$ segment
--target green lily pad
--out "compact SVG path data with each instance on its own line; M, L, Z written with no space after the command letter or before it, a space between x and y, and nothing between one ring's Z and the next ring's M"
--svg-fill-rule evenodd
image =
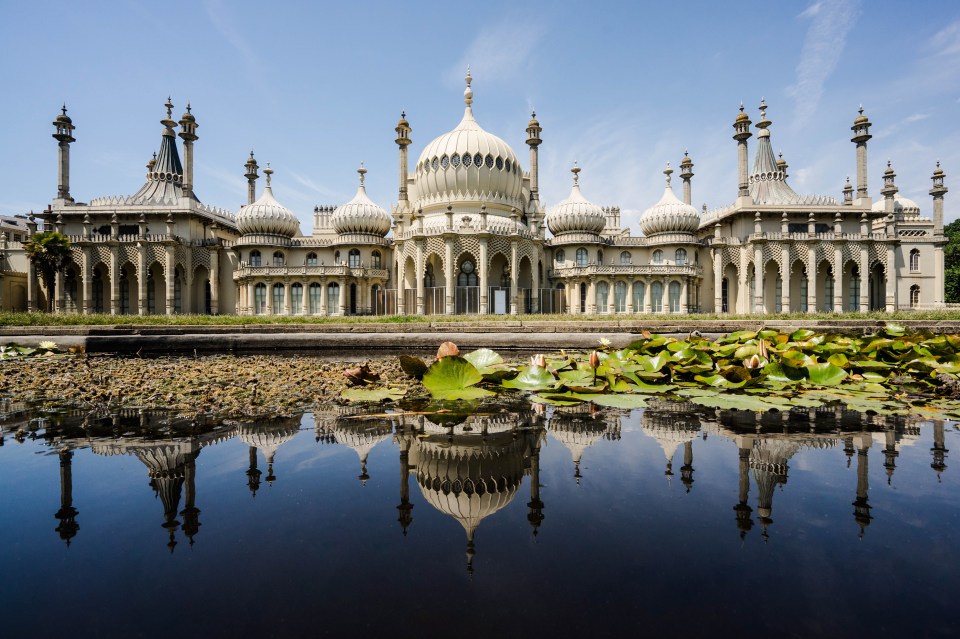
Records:
M475 386L482 381L483 377L473 364L459 356L447 356L433 363L424 374L423 384L435 399L455 400L460 399L475 399L495 394L489 391Z
M828 362L809 365L807 369L810 382L815 384L832 386L840 383L849 375L846 371Z
M521 373L512 379L506 379L501 382L501 385L508 388L531 391L536 391L551 390L556 388L558 383L551 373L544 368L537 366L528 366L521 369Z
M394 388L358 388L346 388L341 394L342 398L352 401L361 401L378 402L386 400L394 401L403 397L406 393L406 389Z
M424 361L417 357L405 355L400 355L398 358L402 371L410 377L418 380L422 379L427 369L427 366Z
M503 358L491 349L481 348L465 355L464 359L473 364L475 368L483 374L490 372L497 366L503 364Z

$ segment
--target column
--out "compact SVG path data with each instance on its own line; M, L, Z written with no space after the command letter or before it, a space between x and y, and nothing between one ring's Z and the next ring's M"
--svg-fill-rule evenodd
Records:
M511 246L510 269L511 269L510 286L510 314L515 315L518 313L518 242L512 239Z
M688 277L684 276L681 281L680 313L687 314L688 310Z
M92 312L92 276L93 278L91 248L87 245L82 248L83 262L82 268L83 280L83 304L82 313L88 315Z
M540 291L540 269L538 265L542 262L538 259L536 263L531 265L531 283L532 289L530 294L531 296L531 313L539 313Z
M284 285L284 306L283 313L288 316L293 315L292 300L292 286L289 280L285 280Z
M713 249L713 263L714 285L714 313L721 313L723 308L722 301L722 282L723 278L722 265L722 249Z
M257 314L255 288L255 284L252 279L246 283L246 313L252 315Z
M859 312L864 313L869 312L869 277L870 267L868 249L866 243L861 243L860 248L860 270L859 268L860 281Z
M738 276L737 298L735 307L731 304L732 308L736 308L736 312L741 313L750 313L750 305L754 302L750 298L748 277L747 279L748 270L747 251L744 247L739 250L740 268Z
M117 316L120 312L120 279L119 256L119 247L115 245L111 247L110 266L111 299L110 302L110 313Z
M347 287L347 278L344 276L342 276L339 281L340 290L339 305L339 316L346 316Z
M138 246L138 297L137 302L139 315L146 315L148 312L148 275L146 261L146 248L141 242Z
M763 278L765 271L765 264L763 263L762 244L754 244L754 299L750 301L752 306L750 313L761 313L765 312L764 299L764 285Z
M327 307L328 303L328 295L327 282L326 278L321 278L321 305L320 312L321 316L326 316L328 313Z
M816 249L811 245L808 249L808 260L809 264L807 276L808 280L807 289L807 313L817 313L817 298L816 294L817 284L817 272Z
M938 244L934 248L935 265L934 272L934 292L933 301L936 308L942 308L945 302L944 298L945 286L944 254L943 245Z
M166 314L171 315L175 313L175 284L176 272L174 259L175 259L174 247L169 244L166 248L165 282L166 280Z
M193 268L192 251L188 246L185 250L184 265L185 280L183 283L181 293L181 313L188 314L201 309L194 309L193 300L194 296L193 291L193 286L194 272Z
M405 279L405 267L406 261L403 257L402 248L402 244L395 245L395 253L397 257L397 279L396 286L397 304L396 308L398 315L406 315L406 311L404 301Z
M211 247L210 252L210 285L211 295L210 310L211 314L215 315L219 314L219 288L220 284L219 277L219 251L217 247Z
M587 297L586 312L589 314L597 314L596 299L596 287L595 276L589 277L589 284L587 288Z
M424 315L424 275L425 271L424 254L424 247L421 239L416 242L416 288L417 292L416 299L416 314L421 316Z
M453 237L448 237L444 238L445 248L445 315L452 315L455 313L454 292L454 274L455 268L453 252Z
M843 290L843 279L844 267L840 244L834 245L834 292L833 307L835 312L842 312L844 309L844 300L846 291Z
M781 312L786 313L790 312L791 308L792 266L790 259L790 248L788 244L784 244L782 248L780 273L781 277Z
M302 315L306 316L310 314L309 310L310 290L310 283L305 279L302 283L302 298L301 311Z
M273 298L273 281L268 279L266 282L266 307L265 314L269 316L274 315Z
M488 300L489 271L488 256L488 240L485 236L479 239L479 264L477 265L479 292L479 312L484 315L489 313Z
M57 271L55 275L55 286L56 300L55 311L59 313L63 313L66 307L66 294L64 273L61 271Z
M896 284L897 269L896 268L896 258L894 250L894 246L892 242L888 242L886 248L886 256L887 260L886 267L886 292L885 307L886 312L894 312L897 307Z
M652 292L651 288L652 284L652 280L649 276L645 278L643 308L645 313L648 314L652 313Z

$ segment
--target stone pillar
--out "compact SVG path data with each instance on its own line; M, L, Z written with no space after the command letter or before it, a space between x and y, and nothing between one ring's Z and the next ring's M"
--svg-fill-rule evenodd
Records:
M479 312L484 315L489 313L488 299L489 285L488 243L488 239L482 236L479 240L479 263L477 267L479 291Z
M792 283L792 265L790 262L790 249L788 244L783 244L781 252L781 312L786 313L790 312L791 295L790 294Z
M532 289L530 294L531 296L531 313L539 313L540 270L539 265L541 261L537 259L537 263L531 265L531 285Z
M722 262L722 249L713 249L713 263L714 285L714 313L723 313L722 298L722 283L723 279ZM729 300L729 290L728 292L728 302ZM730 311L730 307L728 307L728 312Z
M596 296L596 285L595 276L590 276L587 291L587 297L586 312L592 315L597 313Z
M842 258L842 251L839 244L834 244L834 295L833 304L834 312L842 312L844 309L844 303L845 292L843 289L843 279L844 266Z
M310 315L309 305L310 297L310 284L308 281L304 280L302 284L302 289L301 312L304 316Z
M146 248L142 242L138 246L138 300L137 298L138 309L137 313L145 316L148 312L148 276L146 258Z
M455 266L453 252L453 237L447 237L444 239L445 247L445 315L453 315L455 312L454 287L455 281L454 276ZM448 215L448 226L451 224L450 219L451 215Z
M346 303L347 301L347 278L344 276L342 276L339 281L340 290L339 305L339 314L341 317L346 315L346 311L347 307Z
M210 310L211 314L216 315L220 313L219 304L219 289L220 285L219 268L219 251L218 247L211 247L210 252L210 285L211 295Z
M176 276L175 261L175 256L174 245L166 245L166 263L165 267L166 281L166 314L171 315L175 313L175 280Z
M869 274L870 268L868 248L865 242L860 244L860 266L859 271L860 283L859 310L862 314L869 311Z
M764 284L763 279L765 272L765 265L763 262L762 244L754 244L754 298L751 302L752 308L750 313L761 313L766 312L764 301Z
M66 300L65 279L63 271L58 271L55 275L55 284L56 300L55 311L59 313L65 312L66 306Z
M397 295L396 308L398 315L405 315L407 312L405 308L404 296L405 286L405 267L406 261L403 257L402 248L402 244L395 246L395 253L397 257L397 272L396 293Z
M266 284L266 305L265 314L269 316L274 315L273 298L273 283L271 280L267 280L265 284Z
M119 252L119 247L115 245L110 248L111 253L110 258L110 278L111 290L110 311L112 315L118 315L120 312L120 281ZM116 238L116 233L113 237Z
M320 315L325 317L328 313L328 283L325 278L321 278L321 302Z
M87 315L91 314L93 306L92 296L93 292L92 282L93 274L91 248L88 244L82 247L83 263L82 267L83 279L83 304L82 313Z
M518 295L518 242L512 239L511 246L510 269L511 269L510 282L510 306L511 304L510 314L515 315L518 313L518 305L517 301Z
M425 310L424 301L424 297L425 293L424 288L425 260L424 262L424 247L422 241L418 240L416 243L416 288L417 292L416 299L416 314L422 316Z
M886 275L885 308L886 312L894 312L897 307L896 280L896 273L897 275L895 248L893 242L888 242L886 246L886 254L887 262Z
M652 281L650 277L645 277L644 295L643 304L644 312L648 314L652 313Z
M257 314L259 309L256 307L255 284L253 280L249 280L246 285L246 308L248 314L253 315Z
M679 309L681 314L688 314L688 277L684 276L681 281L681 290L680 305Z
M182 286L181 295L181 313L188 314L194 312L193 303L194 294L193 291L193 256L192 251L189 247L185 247L184 270L185 278Z
M739 252L740 264L741 267L738 276L738 288L736 304L736 312L741 313L750 313L750 305L754 302L750 297L749 284L747 275L748 271L747 248L740 248Z
M816 249L812 246L808 248L808 258L809 264L807 276L808 280L807 293L807 313L817 313L817 308L816 304L817 300L816 290L817 288L817 270Z
M285 280L284 285L284 307L283 311L285 315L289 316L294 314L292 304L292 286L289 280Z

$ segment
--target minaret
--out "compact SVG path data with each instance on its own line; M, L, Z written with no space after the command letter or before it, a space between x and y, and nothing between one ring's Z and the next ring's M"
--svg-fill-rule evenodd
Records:
M867 183L867 141L873 137L869 132L871 124L868 118L863 115L864 110L861 104L859 114L854 120L851 128L853 135L850 141L856 143L857 183L857 198L854 205L869 207L871 203Z
M944 203L944 196L948 189L944 185L944 179L945 175L940 166L939 160L931 178L933 183L933 187L929 192L933 199L933 210L934 236L943 236L943 227L944 213L943 209Z
M544 518L543 512L544 504L540 498L539 465L540 447L536 443L531 456L531 466L530 487L531 501L527 504L529 511L527 519L533 528L533 534L536 536Z
M683 182L683 202L686 204L691 205L692 200L691 185L691 180L694 175L692 170L694 165L693 161L689 157L688 152L685 150L684 156L679 165L681 170L680 175Z
M248 479L248 488L254 498L260 485L260 478L263 472L258 469L257 447L253 446L249 446L249 466L246 472Z
M868 435L861 435L856 438L858 443L857 458L857 487L856 498L853 504L855 508L854 517L860 528L859 536L862 538L866 528L872 519L868 497L869 484L868 475L868 452L873 439Z
M66 115L67 111L64 103L62 113L56 117L52 123L55 128L55 133L51 136L58 141L59 150L58 179L58 199L70 202L74 201L70 194L69 175L69 144L75 141L73 134L75 128L70 117Z
M411 143L410 134L412 130L403 110L395 130L398 136L395 141L399 148L399 201L402 209L408 202L408 190L407 186L408 180L408 147Z
M542 141L541 137L542 128L536 118L536 113L533 111L526 130L528 137L526 142L530 148L530 201L533 203L539 203L538 170L538 148Z
M885 197L885 206L884 210L888 217L894 215L894 198L898 190L895 181L896 174L892 168L892 163L888 159L886 171L884 171L883 178L884 185L880 192Z
M694 469L692 465L693 459L692 440L687 440L684 444L684 449L683 464L681 467L681 482L685 485L687 494L689 493L694 482L693 475Z
M941 473L946 470L945 458L948 451L945 446L944 433L944 424L943 420L937 420L934 422L933 445L931 451L934 459L930 466L936 471L939 482Z
M739 443L739 479L738 504L733 508L736 514L736 519L737 527L740 532L741 539L743 539L752 527L754 522L751 517L752 509L748 504L750 483L749 474L752 440L746 437L747 441Z
M885 433L884 463L883 465L886 472L888 485L892 484L892 478L896 468L896 458L899 457L899 452L896 447L896 431L894 427L888 427Z
M782 174L785 181L788 176L787 170L788 168L788 163L783 158L783 154L781 150L778 154L778 158L776 164L778 169Z
M183 519L183 532L188 537L191 547L194 543L194 537L198 532L201 525L199 521L199 515L201 511L195 506L196 494L195 480L196 470L196 458L199 454L199 450L197 452L188 456L185 467L185 508L179 513Z
M748 166L748 152L747 141L752 135L750 129L751 121L744 111L744 107L741 101L740 112L737 116L733 125L735 132L732 138L738 142L738 205L748 205L752 204L749 193Z
M73 537L77 534L79 527L75 520L79 512L72 506L72 461L73 453L70 449L64 448L59 451L60 472L61 506L55 516L60 522L56 529L62 539L69 546Z
M401 502L397 508L399 512L398 522L400 523L403 535L407 536L407 530L412 523L412 510L414 506L410 503L409 494L409 477L410 473L409 454L409 450L411 443L411 438L404 436L400 436L400 471L401 475L400 490Z
M843 205L848 206L853 205L853 187L848 176L845 184L842 191L843 195Z
M191 107L188 101L185 114L183 114L179 123L181 128L179 136L183 141L183 167L184 171L182 188L185 196L192 199L196 199L193 190L193 170L194 166L193 157L193 143L199 138L196 134L197 123L195 117L191 112Z
M253 150L251 150L250 155L244 166L246 170L245 177L247 178L248 186L248 191L247 204L253 204L256 200L256 191L255 182L259 177L258 170L259 166L254 156Z

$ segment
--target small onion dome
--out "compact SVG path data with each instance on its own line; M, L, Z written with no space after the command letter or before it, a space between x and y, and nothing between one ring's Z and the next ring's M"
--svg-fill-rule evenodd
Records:
M739 113L736 117L735 122L739 122L749 120L749 116L745 113L742 101L739 108Z
M370 200L366 193L364 183L364 176L367 171L362 163L358 171L360 178L360 183L356 194L353 199L337 208L332 215L331 222L335 231L339 234L353 233L372 234L382 237L386 235L391 225L391 218L385 210Z
M180 123L182 124L185 121L193 123L197 120L192 114L191 105L188 103L185 111L181 117Z
M901 196L899 193L894 196L894 213L898 215L902 215L906 217L918 217L920 214L920 207L914 200ZM885 201L882 197L871 206L873 212L885 212Z
M570 195L551 210L546 217L546 223L552 234L557 235L565 233L600 233L606 225L606 215L601 207L588 201L582 194L579 187L579 174L581 170L575 162L571 171L573 175L573 185Z
M641 217L639 222L644 235L649 236L664 233L693 233L698 229L700 217L696 208L679 200L672 191L670 176L673 172L668 163L664 173L667 177L665 191L660 201L645 211Z
M61 110L61 114L57 115L55 119L54 124L62 123L63 124L72 124L72 120L67 114L67 109L64 103Z
M267 167L264 171L267 177L266 187L260 198L252 204L242 207L236 218L237 227L241 234L259 234L292 237L299 234L300 230L298 218L288 209L282 205L274 198L271 185L271 176L273 172L268 163Z
M864 110L861 104L858 111L859 115L854 119L854 125L864 123L869 121L867 117L864 114L863 116Z

